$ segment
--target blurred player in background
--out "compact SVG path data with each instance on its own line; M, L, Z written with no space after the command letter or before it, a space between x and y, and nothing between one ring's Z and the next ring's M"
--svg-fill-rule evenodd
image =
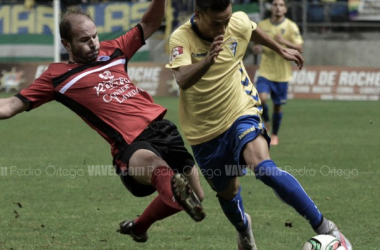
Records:
M174 31L170 39L171 57L167 67L172 69L180 89L180 124L186 138L192 147L195 158L204 176L217 195L220 204L225 215L238 231L238 249L252 250L257 249L253 236L251 218L244 210L238 176L245 175L246 167L250 167L258 179L274 190L278 197L292 207L301 215L307 219L317 234L331 234L339 238L347 246L351 246L337 228L334 223L324 218L316 206L293 176L279 169L271 159L269 153L269 138L261 120L261 106L257 91L250 80L243 64L243 58L250 41L267 46L286 60L295 62L302 69L303 59L297 50L284 47L270 38L243 12L232 13L231 0L196 0L195 15L186 23Z
M265 125L268 131L270 130L270 123L269 112L267 102L268 96L269 94L273 102L271 145L277 145L279 141L278 137L278 133L281 123L283 115L281 107L286 104L287 98L288 83L291 79L292 75L292 71L290 62L286 60L274 51L266 47L259 44L255 44L252 49L255 55L262 53L261 61L259 66L258 75L256 86L261 102L263 109L262 117ZM285 0L273 0L271 7L271 17L261 21L258 25L267 35L285 47L297 50L301 53L302 49L303 40L298 27L294 22L285 17L287 9Z
M77 114L90 126L95 130L111 145L114 165L124 185L134 196L141 197L147 196L157 191L158 195L137 219L120 222L119 233L130 235L136 242L144 242L148 240L147 230L154 223L185 209L195 221L201 221L205 216L200 201L204 198L192 155L184 148L184 143L175 125L164 118L166 109L154 103L150 95L132 83L127 73L128 61L145 42L160 26L164 17L166 1L160 0L153 0L142 18L141 22L125 34L114 40L99 42L96 26L88 13L77 6L70 7L61 15L60 28L61 41L69 55L69 63L51 63L47 70L26 89L13 97L0 99L0 119L10 118L23 111L29 111L53 100L60 102ZM174 172L187 174L188 179L181 175ZM127 210L121 208L121 213Z

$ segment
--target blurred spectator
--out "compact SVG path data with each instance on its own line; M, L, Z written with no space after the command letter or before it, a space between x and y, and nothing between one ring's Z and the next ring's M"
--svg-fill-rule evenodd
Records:
M36 6L34 5L41 4L46 5L50 5L52 6L53 1L51 0L25 0L24 3L26 9L30 10Z
M35 4L35 1L33 0L25 0L24 5L27 10L29 10L33 8Z
M348 0L309 0L308 13L308 22L328 22L333 21L340 22L349 20L348 7Z

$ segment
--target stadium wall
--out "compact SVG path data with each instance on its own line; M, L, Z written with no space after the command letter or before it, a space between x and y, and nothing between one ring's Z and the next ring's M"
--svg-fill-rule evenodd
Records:
M353 38L348 36L337 39L330 39L330 40L318 38L310 39L305 39L303 55L305 59L305 65L343 66L346 67L370 67L380 68L379 45L380 33L363 34L365 33L356 35L361 37L359 38Z
M329 66L308 66L301 70L294 69L293 78L289 85L289 99L296 99L342 100L379 101L380 95L380 68L374 68L337 67ZM149 93L153 96L178 96L179 91L178 86L175 81L171 70L165 68L165 64L159 63L136 63L128 64L128 72L131 79L136 85ZM45 71L48 65L47 63L0 63L2 74L0 85L0 92L15 93L28 86L40 75ZM254 80L257 66L248 66L247 71L253 81Z

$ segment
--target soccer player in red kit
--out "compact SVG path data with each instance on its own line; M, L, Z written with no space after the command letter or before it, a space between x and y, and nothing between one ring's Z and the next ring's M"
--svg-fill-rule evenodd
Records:
M148 196L157 190L158 195L148 206L139 218L121 222L119 232L131 236L136 242L144 242L148 240L147 230L152 224L184 209L196 221L201 221L205 216L200 202L204 195L199 182L198 173L195 167L193 158L184 146L184 142L175 125L164 118L166 109L155 103L149 94L132 83L127 73L128 61L145 42L161 25L165 13L166 1L153 0L144 14L140 23L120 37L110 41L99 42L96 26L88 13L77 6L70 7L61 15L60 28L61 41L69 55L69 63L52 63L45 72L28 87L13 97L0 99L0 119L6 119L24 111L32 110L52 100L60 102L78 115L111 145L114 165L123 183L132 194L138 197Z

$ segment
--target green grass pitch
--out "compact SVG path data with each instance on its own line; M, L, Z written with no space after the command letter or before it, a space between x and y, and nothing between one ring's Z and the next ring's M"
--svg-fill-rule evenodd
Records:
M206 194L204 205L208 217L202 222L196 224L183 212L152 225L147 243L139 244L116 232L119 222L139 215L155 195L144 198L136 198L126 191L118 177L106 170L101 177L88 166L103 165L105 170L110 169L111 161L110 149L107 143L75 115L54 101L33 111L21 114L9 120L0 121L0 249L18 250L31 249L145 249L149 250L172 249L181 250L204 249L226 250L237 249L235 231L224 216L215 195L201 176L201 181ZM280 145L271 148L271 156L278 166L291 172L297 178L325 216L335 222L350 240L356 250L378 250L380 243L379 185L380 171L380 119L378 102L336 102L308 100L290 100L284 108L284 118L280 133ZM289 207L278 200L272 191L250 174L240 179L245 208L252 217L255 239L260 250L299 250L307 239L315 235L305 220ZM178 98L156 98L157 102L169 108L167 118L178 124Z

